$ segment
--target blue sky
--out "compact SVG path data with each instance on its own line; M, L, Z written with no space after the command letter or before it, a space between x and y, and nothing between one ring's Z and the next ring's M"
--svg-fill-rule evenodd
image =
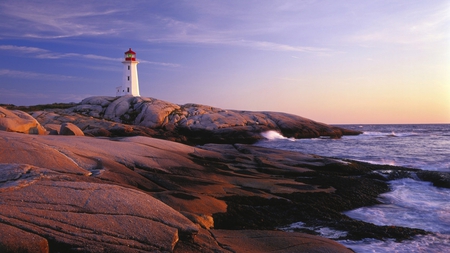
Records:
M0 103L27 105L60 102L78 102L89 96L115 96L115 86L121 85L123 53L131 47L137 54L141 96L157 98L179 104L196 103L229 109L288 112L326 123L450 123L450 2L446 0L422 1L390 0L358 1L354 0L338 1L225 0L209 1L42 1L2 0L0 7Z

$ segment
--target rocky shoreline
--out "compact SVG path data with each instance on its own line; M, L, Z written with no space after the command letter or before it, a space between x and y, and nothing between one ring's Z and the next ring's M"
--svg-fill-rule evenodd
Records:
M443 187L450 187L449 175L391 166L377 165L264 148L242 143L224 143L227 136L221 129L234 129L238 124L217 128L203 123L218 139L217 143L205 143L215 139L206 134L199 137L183 137L182 123L170 125L170 119L160 126L152 128L146 125L130 125L92 115L92 109L79 116L81 107L88 108L83 103L72 108L29 112L34 117L28 117L26 113L1 109L0 123L5 131L0 132L0 252L274 252L353 252L334 241L317 236L312 230L304 229L294 232L285 232L281 228L295 222L303 222L306 227L325 227L347 232L340 239L358 240L368 238L405 240L426 231L394 226L378 226L349 218L341 213L347 210L379 203L376 196L389 190L388 180L415 175ZM266 129L282 131L285 135L291 129L297 129L298 134L321 133L330 137L337 137L335 128L301 118L301 123L288 124L293 117L284 118L285 114L279 114L275 125L267 124L255 127L251 137ZM59 132L63 123L72 123L85 135L101 137L23 134L10 132L42 133L44 127ZM187 122L195 116L210 118L216 114L203 112L196 115L187 114L176 122ZM252 143L255 139L244 137L238 132L231 140L243 138ZM130 111L130 98L126 98L128 115L137 113ZM12 118L21 125L12 130ZM115 119L120 122L126 117L122 115ZM179 142L201 144L196 146L183 144ZM345 130L339 129L341 135Z
M77 113L91 118L111 121L135 126L142 131L146 129L151 129L166 137L171 137L177 141L189 144L224 143L228 144L239 143L253 143L262 139L261 132L275 130L288 137L299 138L314 138L322 136L333 138L338 138L344 135L357 135L361 132L331 126L295 115L277 112L259 112L228 110L199 104L191 104L179 105L158 99L141 97L124 96L122 97L92 97L84 99L80 104L66 110L65 113ZM95 136L98 132L92 123L90 133Z

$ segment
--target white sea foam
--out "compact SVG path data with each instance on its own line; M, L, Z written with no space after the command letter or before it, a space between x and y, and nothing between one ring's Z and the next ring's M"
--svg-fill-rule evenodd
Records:
M399 133L394 131L388 132L380 132L366 131L368 132L363 132L363 134L358 137L403 137L418 136L419 134L415 132L405 132Z
M388 164L437 171L450 172L450 124L441 125L348 125L343 127L352 129L363 130L363 134L356 136L345 136L340 139L303 139L288 143L284 138L261 142L257 145L268 147L341 158L357 160L380 164ZM394 240L380 241L369 239L361 241L340 241L357 252L449 252L450 238L450 189L438 188L427 182L423 182L410 179L391 181L392 192L381 195L380 199L386 204L370 207L366 207L345 213L354 218L380 225L391 225L423 229L434 234L417 237L411 241L396 242ZM313 230L324 235L328 234L326 228L304 228Z
M389 135L387 134L389 133L377 132L366 131L368 132L363 132L363 135L361 136L374 136L376 137L381 136L381 137Z
M270 140L289 140L293 141L296 139L292 138L288 138L284 136L278 132L273 130L272 130L261 133L261 134L265 139Z
M321 236L326 237L332 239L338 239L347 235L347 232L333 229L327 227L315 226L317 227L312 227L304 226L306 225L302 222L297 222L285 227L279 228L281 230L289 232L293 232L300 229L305 229L309 230L314 231L320 235Z
M448 252L448 248L450 244L450 189L440 188L434 187L428 182L417 181L412 179L403 179L390 182L393 191L380 195L380 199L384 204L356 209L345 213L350 217L379 225L391 225L418 228L435 233L423 236L417 236L413 239L400 242L391 239L383 241L372 239L365 239L360 241L340 240L338 239L346 236L346 231L339 231L323 227L307 227L301 221L280 229L287 231L294 231L297 229L306 229L315 231L322 236L332 239L336 239L341 243L358 253L373 252L387 253L392 252L406 253L415 252L429 252L433 253Z
M416 237L414 240L399 243L392 240L382 241L374 240L352 241L342 241L340 242L357 252L437 252L448 252L450 240L450 189L433 187L431 183L414 180L410 178L391 181L391 185L392 191L384 194L380 195L380 199L384 204L356 209L345 213L350 217L372 223L378 225L392 225L423 229L435 233L429 235Z
M378 225L392 225L424 229L425 231L450 234L450 189L433 187L431 183L413 180L408 178L392 181L390 182L393 191L380 195L380 199L384 204L361 208L344 213L352 218L366 221Z
M384 241L372 239L367 239L360 241L356 241L342 240L338 242L353 250L358 253L370 253L368 252L387 253L395 252L398 253L421 253L425 252L430 253L437 253L448 252L450 243L450 235L442 234L437 233L423 236L418 236L411 240L404 241L400 242L396 242L393 240L388 240Z

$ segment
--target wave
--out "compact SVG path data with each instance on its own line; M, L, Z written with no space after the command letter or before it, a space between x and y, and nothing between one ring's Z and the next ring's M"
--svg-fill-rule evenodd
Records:
M293 141L296 139L292 138L288 138L284 136L278 132L273 130L272 130L261 133L261 134L265 139L270 140L289 140Z
M450 235L436 233L422 236L416 236L413 241L408 241L407 243L401 242L396 241L391 239L382 241L374 239L365 239L361 241L341 240L337 241L356 252L376 252L383 253L396 252L400 253L423 252L435 253L446 252L448 251L448 246L450 242Z
M364 207L345 212L346 215L354 219L361 220L372 223L379 226L401 226L422 229L432 233L425 236L418 236L414 240L407 243L400 243L389 240L383 241L368 239L361 241L340 241L341 243L357 252L448 252L448 244L450 241L450 198L450 189L434 187L430 182L417 181L409 178L390 181L391 191L380 195L379 199L383 204L372 206Z
M372 132L368 131L370 132L363 132L362 136L373 137L407 137L420 135L418 133L412 132L397 133L393 131L391 133L383 132Z

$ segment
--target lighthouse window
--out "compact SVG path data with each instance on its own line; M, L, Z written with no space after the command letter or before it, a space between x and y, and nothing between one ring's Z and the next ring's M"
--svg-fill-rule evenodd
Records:
M130 76L128 76L127 78L128 82L130 80Z
M128 86L127 91L128 93L130 91Z
M128 64L128 70L130 70L130 66Z

